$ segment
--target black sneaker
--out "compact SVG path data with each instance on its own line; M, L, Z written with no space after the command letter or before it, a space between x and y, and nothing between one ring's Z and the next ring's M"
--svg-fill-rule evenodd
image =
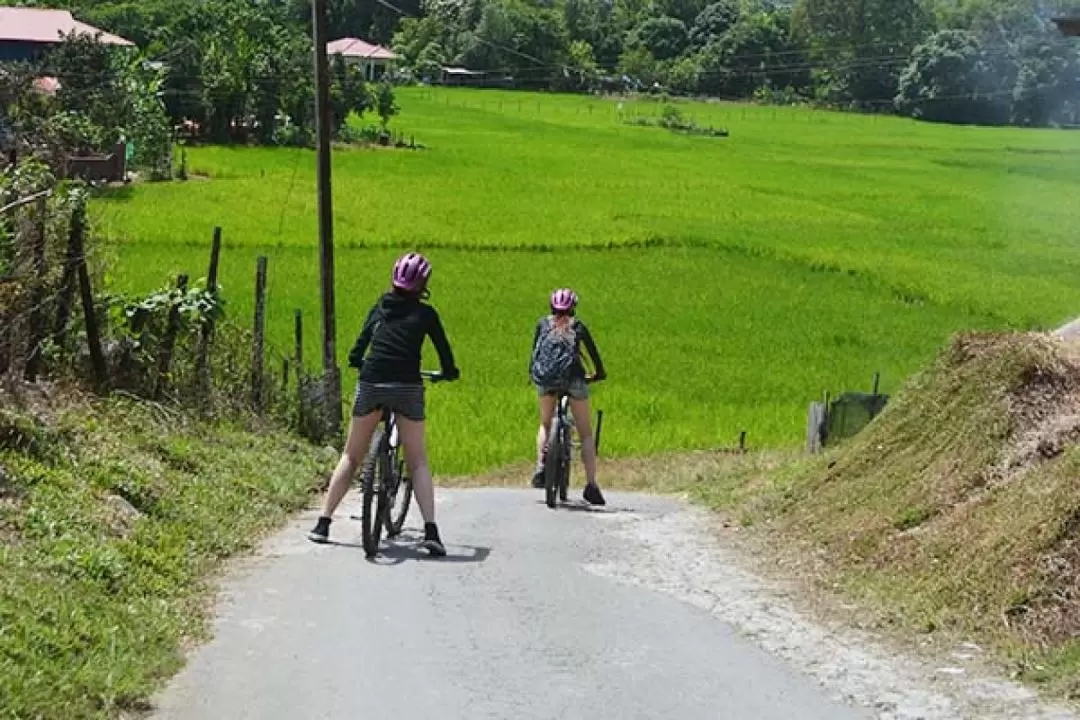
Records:
M539 470L534 473L532 480L532 484L533 488L540 489L545 487L545 474L544 470Z
M321 544L325 544L329 542L329 529L331 521L330 517L319 517L315 526L306 536L310 541Z
M595 483L586 485L584 489L583 494L583 498L589 503L593 505L604 506L606 502L600 489Z
M433 523L427 523L425 526L425 539L421 542L420 547L427 550L432 557L445 557L447 553L445 548L440 538L437 526Z

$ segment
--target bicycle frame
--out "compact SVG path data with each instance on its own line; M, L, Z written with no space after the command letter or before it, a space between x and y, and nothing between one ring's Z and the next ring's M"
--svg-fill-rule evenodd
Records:
M382 422L386 438L392 455L394 455L396 450L400 447L400 437L396 420L396 416L392 411L384 410L382 416ZM401 478L399 473L395 472L391 475L400 481ZM387 489L396 492L396 487Z

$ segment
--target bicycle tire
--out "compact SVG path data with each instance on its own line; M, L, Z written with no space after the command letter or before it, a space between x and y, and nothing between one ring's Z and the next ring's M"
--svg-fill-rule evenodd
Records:
M380 427L373 435L370 450L365 458L362 473L363 492L361 520L362 530L362 542L366 557L370 559L377 555L386 513L386 503L381 470L384 445L389 448L389 439Z
M558 489L561 483L561 471L560 422L557 414L552 420L548 435L548 445L546 453L544 470L545 474L545 500L548 507L554 510L557 506L557 499Z
M413 493L413 488L411 478L405 476L399 449L393 448L392 453L393 460L392 465L397 483L396 491L388 497L388 504L386 520L386 530L388 538L396 537L401 533L409 511Z
M565 423L562 428L563 436L560 445L561 452L560 461L561 470L560 474L559 493L560 500L564 503L568 501L569 484L570 485L572 447L569 426Z

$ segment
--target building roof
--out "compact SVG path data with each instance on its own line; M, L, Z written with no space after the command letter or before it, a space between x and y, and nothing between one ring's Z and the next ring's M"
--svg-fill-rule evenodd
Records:
M31 8L0 7L0 42L57 43L62 42L64 36L71 34L99 36L99 40L105 44L127 46L134 45L130 41L76 20L69 11Z
M385 47L372 44L358 38L344 38L327 43L327 53L331 55L341 55L348 57L367 59L390 60L397 60L400 56Z
M445 74L450 75L475 76L480 76L485 74L485 72L466 69L461 67L443 66L442 69Z

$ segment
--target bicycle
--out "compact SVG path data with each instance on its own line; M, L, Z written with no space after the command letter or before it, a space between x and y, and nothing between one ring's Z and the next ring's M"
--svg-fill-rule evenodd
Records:
M362 483L362 510L360 519L362 527L362 542L366 557L370 559L377 555L381 537L384 527L388 538L394 538L400 534L408 514L413 494L412 480L405 473L405 462L402 454L395 414L387 409L383 409L381 423L372 436L371 449L365 458L361 473ZM442 380L440 372L422 371L421 376L434 384Z
M559 502L567 503L571 471L572 449L579 444L574 442L572 437L573 423L569 418L569 394L561 391L557 396L556 409L548 432L547 445L544 458L545 500L548 507L554 510ZM598 420L595 435L595 444L598 451L603 414L598 410ZM595 381L590 377L587 382L591 383Z

